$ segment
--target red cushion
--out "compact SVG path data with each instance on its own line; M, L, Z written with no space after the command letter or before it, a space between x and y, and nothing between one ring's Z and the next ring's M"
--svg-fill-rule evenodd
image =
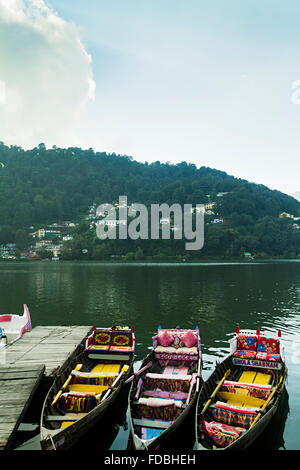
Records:
M245 334L239 334L237 340L237 350L245 350L256 351L257 343L257 336L253 336Z
M280 361L280 354L276 354L260 352L257 352L256 355L256 359L272 361L276 361L276 362Z
M252 359L256 358L256 351L243 350L239 350L234 353L234 357L238 357L248 359Z
M279 354L279 340L275 338L267 338L263 336L259 336L258 341L257 350L258 352L275 354Z

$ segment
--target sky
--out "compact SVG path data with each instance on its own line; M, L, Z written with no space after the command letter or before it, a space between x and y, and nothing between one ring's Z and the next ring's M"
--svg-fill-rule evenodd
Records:
M221 170L235 176L291 194L300 190L300 30L299 26L300 4L297 0L215 0L211 2L194 0L0 0L0 140L6 144L32 148L43 142L49 147L56 145L60 147L76 146L131 156L137 161L188 162Z

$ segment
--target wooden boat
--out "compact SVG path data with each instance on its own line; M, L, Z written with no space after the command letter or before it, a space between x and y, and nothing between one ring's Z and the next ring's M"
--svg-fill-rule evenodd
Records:
M236 334L230 341L230 355L216 366L215 370L203 385L198 398L196 417L196 445L198 450L212 449L239 450L248 448L264 430L276 412L284 387L284 383L287 376L284 354L284 347L281 340L281 332L278 330L278 336L252 330L241 330L237 329Z
M189 417L194 415L198 392L200 387L202 362L201 357L201 342L198 328L194 330L177 329L158 329L158 333L153 338L153 346L152 351L144 360L134 379L129 396L129 420L132 446L135 450L166 449L172 444Z
M40 426L41 446L43 450L69 449L92 429L96 423L100 423L115 406L122 393L129 393L130 383L125 383L132 371L134 357L135 341L134 328L129 329L125 327L99 328L94 327L92 333L86 338L85 349L74 358L70 362L62 373L57 376L45 399L42 410Z
M24 304L24 310L23 315L7 314L0 315L0 350L7 345L10 344L18 339L26 332L31 330L31 322L30 313L28 308L26 304Z

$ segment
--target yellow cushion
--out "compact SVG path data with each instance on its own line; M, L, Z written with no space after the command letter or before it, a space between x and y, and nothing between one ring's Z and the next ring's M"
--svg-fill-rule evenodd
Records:
M102 363L98 364L90 371L93 372L118 372L120 368L120 364L119 363L111 364L100 364Z
M253 383L254 377L255 379L256 371L244 371L241 376L239 380L239 382L249 383Z
M258 372L256 375L255 379L253 383L256 384L268 385L270 381L271 375L269 374L265 374Z
M226 400L227 403L233 405L243 406L248 407L255 407L260 408L265 402L265 400L264 400L250 396L246 396L234 393L226 392L219 392L219 394L218 394L222 400Z

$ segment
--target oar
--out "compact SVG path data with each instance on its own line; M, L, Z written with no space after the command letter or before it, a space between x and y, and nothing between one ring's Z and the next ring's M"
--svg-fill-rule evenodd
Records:
M199 390L200 377L201 361L201 357L198 362L197 378L196 379L196 391L198 394Z
M51 404L52 407L55 404L62 394L64 389L68 386L72 378L72 374L70 374L68 378L63 385L60 390L55 397ZM74 370L77 371L79 371L81 369L83 364L77 364Z
M282 375L278 383L274 388L269 397L265 402L262 408L257 412L257 416L256 417L249 428L249 429L254 426L259 419L261 415L269 404L273 397L280 385L283 379Z
M150 362L136 373L134 374L125 381L125 384L129 383L133 380L134 380L135 377L139 376L139 375L150 367L152 366L152 362L150 360Z
M186 401L186 405L188 405L190 401L192 390L196 382L197 385L198 376L197 374L193 374L193 377L192 377L190 386L187 399Z
M109 388L106 393L103 397L101 401L102 402L107 398L122 376L128 370L129 366L128 365L124 365L120 373L113 383Z
M218 391L221 387L223 383L230 373L230 369L228 369L225 374L223 378L221 380L208 400L202 410L201 415L203 415L207 409L211 402L213 397L215 396Z

